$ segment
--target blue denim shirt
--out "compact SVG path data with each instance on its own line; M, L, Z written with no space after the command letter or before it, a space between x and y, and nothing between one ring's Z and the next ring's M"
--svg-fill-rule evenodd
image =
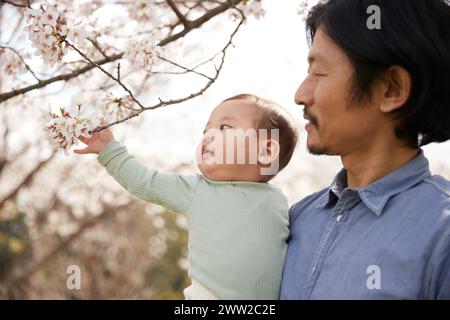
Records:
M341 170L330 187L309 196L291 207L290 214L290 237L281 290L281 299L450 299L450 182L437 175L431 175L427 159L421 150L418 155L403 166L365 188L351 189L347 187L346 170Z

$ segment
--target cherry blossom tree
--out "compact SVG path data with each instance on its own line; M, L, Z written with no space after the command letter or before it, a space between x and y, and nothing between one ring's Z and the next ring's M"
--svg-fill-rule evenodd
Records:
M185 102L205 93L218 78L226 62L226 53L232 49L235 36L247 21L264 18L264 0L176 0L122 1L118 0L40 1L0 1L0 285L0 297L13 298L73 297L86 298L111 297L157 297L160 289L146 285L145 276L158 269L158 261L170 255L170 248L180 249L179 240L185 246L185 226L178 216L164 214L159 207L143 203L125 193L94 166L83 160L58 156L58 150L69 151L80 134L86 134L136 118L144 112ZM67 292L65 268L76 260L86 270L88 293ZM191 34L214 24L220 25L217 34L219 44L208 52L196 51ZM177 95L164 96L159 89L180 77L197 78L198 87L177 90ZM131 227L138 228L140 219L149 220L154 228L133 232L130 240L125 236ZM177 252L174 267L186 270L185 253ZM115 260L122 250L127 252L127 259ZM105 117L107 124L99 127L99 116ZM183 166L170 169L184 171Z

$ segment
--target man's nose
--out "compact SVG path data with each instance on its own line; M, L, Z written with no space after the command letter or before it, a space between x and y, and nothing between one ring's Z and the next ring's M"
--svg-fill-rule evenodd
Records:
M307 78L303 80L303 81L298 88L295 94L294 100L297 105L302 105L306 106L307 105L311 105L313 102L313 91L309 82Z

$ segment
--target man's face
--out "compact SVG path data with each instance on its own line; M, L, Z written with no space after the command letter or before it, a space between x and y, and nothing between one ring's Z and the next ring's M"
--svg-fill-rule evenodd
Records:
M363 148L380 132L386 122L386 118L377 107L377 99L364 101L364 105L357 105L351 101L353 68L345 54L320 28L316 34L308 58L309 66L308 75L300 85L295 95L295 103L304 105L304 116L309 122L305 128L308 134L307 141L308 150L314 154L342 155Z

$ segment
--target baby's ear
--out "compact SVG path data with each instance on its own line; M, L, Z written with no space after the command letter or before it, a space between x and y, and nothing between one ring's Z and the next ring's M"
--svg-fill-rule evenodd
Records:
M280 147L278 141L274 139L269 139L261 142L259 147L258 158L258 163L264 165L268 165L270 164L278 158L280 150Z

